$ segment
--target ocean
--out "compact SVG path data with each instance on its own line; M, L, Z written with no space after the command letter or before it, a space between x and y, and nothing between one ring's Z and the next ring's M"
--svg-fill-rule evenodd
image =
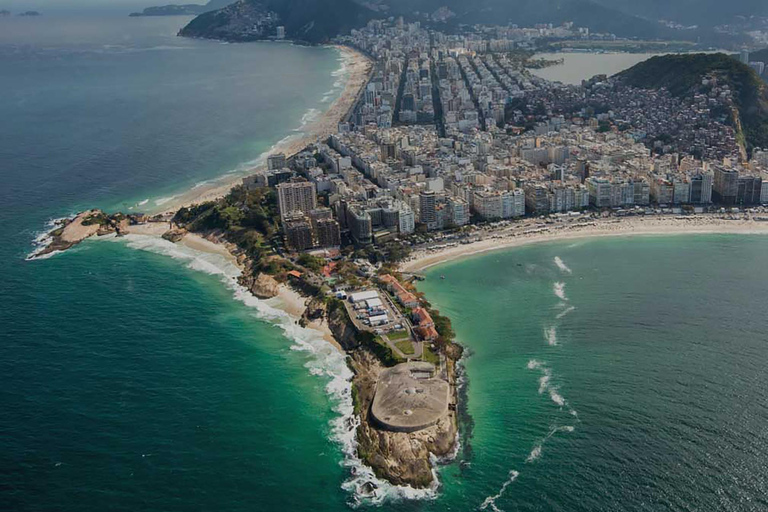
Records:
M369 477L351 455L349 373L342 355L269 304L246 295L233 281L236 270L222 258L134 235L122 240L94 240L45 260L25 261L48 221L93 206L111 209L158 207L188 187L247 167L339 93L339 56L335 50L275 44L230 45L174 38L183 18L42 19L0 19L0 69L3 99L0 103L0 266L0 483L3 511L78 511L91 510L344 511L355 505L354 486ZM508 511L765 510L768 445L766 385L766 321L760 297L768 280L764 262L768 238L710 235L605 239L537 245L486 254L432 268L421 286L435 306L452 318L459 341L467 347L461 446L456 460L440 469L437 493L412 493L386 488L358 509L405 511L503 510Z

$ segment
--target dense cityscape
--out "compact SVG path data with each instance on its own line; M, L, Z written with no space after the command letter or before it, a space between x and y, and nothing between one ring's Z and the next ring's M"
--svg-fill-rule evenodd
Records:
M527 70L528 54L518 48L532 37L527 29L499 29L493 32L454 36L423 30L418 23L405 24L401 19L392 22L374 21L338 41L365 52L375 60L373 73L352 112L334 135L288 160L282 154L269 157L268 169L244 181L249 186L277 186L288 249L299 251L350 244L358 246L383 243L412 234L458 228L473 223L608 208L619 214L643 214L656 208L699 213L722 207L748 207L768 202L768 152L756 149L746 161L746 149L726 119L734 107L732 91L714 76L702 80L702 91L690 99L675 97L665 90L640 89L624 84L620 79L599 76L575 86L540 79ZM743 52L740 59L749 63L749 56Z

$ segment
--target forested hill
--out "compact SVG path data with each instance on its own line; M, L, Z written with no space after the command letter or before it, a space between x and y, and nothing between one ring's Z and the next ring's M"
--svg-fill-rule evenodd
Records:
M657 56L640 63L616 76L629 85L640 88L651 89L666 88L672 94L679 97L685 97L700 92L707 92L707 87L703 85L703 80L708 77L716 78L718 84L727 85L731 89L735 105L738 110L740 120L748 148L760 147L764 148L768 147L768 87L751 68L728 55L719 54L688 54Z
M284 26L286 39L314 44L326 42L338 35L363 26L374 17L377 13L351 0L241 0L220 10L204 13L193 20L181 30L180 36L195 37L233 41L252 41L274 37L278 26Z

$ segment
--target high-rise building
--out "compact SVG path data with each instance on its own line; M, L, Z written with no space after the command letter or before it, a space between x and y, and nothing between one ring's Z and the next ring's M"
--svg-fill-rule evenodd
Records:
M300 212L306 214L317 208L316 188L314 183L305 181L295 181L277 185L278 199L280 213L282 220L295 213Z
M319 247L337 247L341 245L340 228L338 223L335 219L329 218L324 218L318 220L313 223L313 228L318 248Z
M752 205L759 204L761 199L762 179L756 176L739 176L737 183L737 194L736 203L740 205Z
M283 226L286 240L286 244L288 248L294 251L303 251L314 247L312 232L312 228L310 222L306 216L295 216L284 221Z
M350 231L350 235L356 245L366 245L371 244L373 240L372 235L373 232L371 218L367 211L359 205L349 205L346 210L347 214L347 225Z
M420 199L420 222L427 225L428 229L437 229L437 224L436 206L437 204L437 195L434 191L428 190L422 190L419 197Z
M705 172L700 172L690 177L691 189L690 199L692 204L708 204L712 202L713 173L710 171Z
M450 197L447 202L450 213L450 224L454 226L463 226L468 224L470 220L470 210L468 202L460 198Z
M717 167L714 172L713 187L713 191L712 196L714 201L719 204L726 205L735 205L737 200L739 174L737 170L721 167Z
M749 64L749 58L750 54L748 49L742 49L740 53L740 61L745 64Z
M611 206L611 182L605 178L593 177L585 179L589 192L590 204L598 208L605 208Z
M286 38L285 37L285 27L283 26L277 26L276 29L276 38L281 40Z
M278 170L287 167L287 161L285 153L277 153L268 156L267 160L268 170Z
M521 217L525 215L525 193L521 188L509 191L505 191L501 193L502 207L502 213L501 217L505 219L516 217Z

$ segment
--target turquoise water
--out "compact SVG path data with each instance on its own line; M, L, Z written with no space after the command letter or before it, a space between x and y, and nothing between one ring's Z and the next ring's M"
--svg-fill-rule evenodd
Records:
M251 161L298 127L307 110L324 106L337 78L338 56L334 50L273 45L229 45L173 38L183 19L57 20L48 16L39 27L25 19L0 20L0 60L4 101L0 101L0 266L0 467L1 509L18 511L187 510L349 510L354 484L349 433L344 421L350 410L343 356L265 303L248 297L232 283L234 269L223 260L141 237L87 242L69 252L38 262L23 261L47 220L90 206L116 208L146 200L150 204ZM530 246L434 267L421 287L440 310L449 314L469 354L462 447L456 461L440 470L441 487L435 499L403 500L388 488L380 510L607 510L766 510L767 404L765 396L767 324L761 299L768 281L764 263L768 238L745 236L617 239Z
M765 465L768 458L768 401L765 397L768 329L762 298L768 285L764 262L768 237L715 235L598 240L532 246L477 257L431 269L421 288L453 321L460 340L467 345L468 407L473 420L470 466L463 469L455 487L445 490L446 503L503 510L764 510L768 507ZM492 503L485 501L501 493ZM502 491L503 483L514 480Z

